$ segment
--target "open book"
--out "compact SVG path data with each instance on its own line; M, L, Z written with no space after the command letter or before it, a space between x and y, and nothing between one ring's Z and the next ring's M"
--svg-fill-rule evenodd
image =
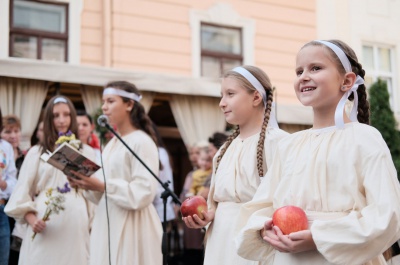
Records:
M41 159L48 163L52 165L63 172L66 176L76 177L70 171L72 170L80 173L84 175L89 177L93 174L100 168L101 168L98 164L86 157L72 146L66 142L63 142L53 153L49 152L41 154Z

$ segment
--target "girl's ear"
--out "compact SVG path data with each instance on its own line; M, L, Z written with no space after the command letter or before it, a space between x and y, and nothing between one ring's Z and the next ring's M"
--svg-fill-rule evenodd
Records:
M349 72L345 74L343 83L341 87L341 89L344 93L345 92L351 89L353 86L355 82L357 77L355 73L353 72Z
M263 104L263 100L261 95L258 91L254 91L253 100L253 104L254 106L258 106L259 104Z
M133 109L134 103L134 101L133 100L129 100L127 103L127 107L126 108L127 112L129 112Z

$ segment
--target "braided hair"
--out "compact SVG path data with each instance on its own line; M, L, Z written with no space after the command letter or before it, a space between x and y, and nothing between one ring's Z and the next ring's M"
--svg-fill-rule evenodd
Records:
M358 100L357 118L360 123L369 124L370 122L370 116L369 103L367 99L367 94L365 84L360 84L357 90ZM364 79L365 75L365 71L360 63L359 63L356 55L352 48L350 48L347 44L342 41L338 40L328 40L328 42L332 43L339 47L345 53L351 64L352 68L352 72ZM321 46L325 48L329 53L334 60L340 73L345 74L345 70L340 60L335 53L324 45L318 42L313 41L309 43L302 47L310 45ZM354 92L352 92L348 98L350 101L354 101Z
M271 108L273 100L273 92L271 83L269 78L265 72L259 68L254 66L241 66L252 74L262 85L266 92L267 98L267 103L265 107L264 114L264 118L257 147L256 155L257 161L257 167L259 176L263 176L264 174L263 164L264 160L263 158L264 154L264 144L266 135L266 131L270 117L271 112ZM253 86L245 77L238 73L234 71L229 71L224 74L223 78L231 77L236 79L243 88L247 90L249 94L257 90ZM237 125L233 132L228 138L226 142L222 148L218 157L216 161L215 173L217 172L219 164L222 158L230 145L235 138L240 134L240 129Z

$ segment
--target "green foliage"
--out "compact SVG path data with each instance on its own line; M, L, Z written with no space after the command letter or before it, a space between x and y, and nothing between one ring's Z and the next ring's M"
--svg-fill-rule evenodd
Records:
M95 124L95 129L99 136L102 144L106 143L106 135L108 131L107 128L99 126L97 122L98 117L103 114L102 109L100 108L98 108L96 112L93 115L92 113L93 120Z
M389 95L386 82L379 79L370 87L369 94L369 98L371 115L370 117L371 125L380 131L390 150L397 172L400 181L400 133L396 130L397 124L394 114L390 107L389 99Z

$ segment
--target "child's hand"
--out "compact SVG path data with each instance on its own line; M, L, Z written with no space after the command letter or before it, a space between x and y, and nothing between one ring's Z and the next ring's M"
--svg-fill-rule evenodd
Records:
M71 174L72 173L78 178L68 177L70 176L67 177L69 182L70 182L71 187L78 187L87 190L92 190L102 192L104 192L105 187L103 182L94 177L88 177L78 172L74 171L71 170Z
M183 217L182 219L185 223L187 227L195 229L199 229L204 227L213 220L215 215L215 211L214 210L213 210L206 211L202 211L202 213L204 217L204 219L199 219L201 218L197 215L196 214L191 217L192 216Z
M32 228L33 232L35 233L39 233L43 231L46 227L46 222L41 219L37 218L36 214L31 212L30 212L26 214L25 217L26 220Z
M262 231L263 240L267 242L277 250L281 252L288 253L297 253L316 249L316 246L313 240L312 235L310 230L305 230L297 232L292 233L288 235L284 235L280 229L276 226L272 226L272 220L266 222Z

